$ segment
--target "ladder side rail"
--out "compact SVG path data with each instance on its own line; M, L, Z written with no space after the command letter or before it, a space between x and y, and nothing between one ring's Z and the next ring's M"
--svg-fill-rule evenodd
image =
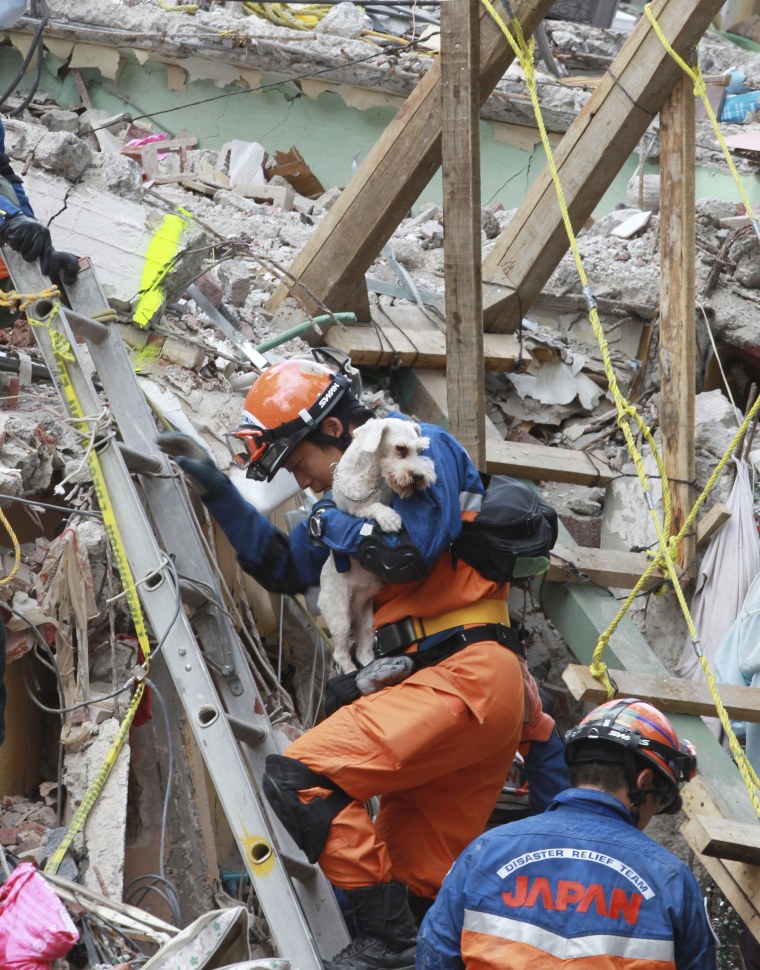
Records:
M116 327L111 327L110 335L102 343L88 342L88 348L124 443L134 450L162 461L166 477L140 476L141 487L165 551L173 556L179 573L212 588L218 603L223 603L218 582L200 538L197 518L183 487L170 473L169 459L155 445L156 430L153 415L135 376L125 343ZM211 672L227 713L265 731L267 737L257 745L241 744L252 774L263 813L267 816L278 847L292 858L299 858L308 866L305 856L276 816L269 811L258 782L264 774L266 756L280 751L257 686L243 654L244 648L229 616L223 611L213 609L202 619L206 630L199 624L204 655L210 653L208 645L221 640L228 645L225 655L230 668ZM323 957L331 957L350 941L342 913L331 885L320 869L316 868L308 881L294 880L294 887ZM91 316L109 307L93 268L83 268L74 286L67 288L73 307L83 316Z
M177 612L178 592L164 576L158 582L138 585L141 602L155 635L164 637L162 655L175 684L196 740L242 856L278 951L302 970L322 970L323 965L313 935L295 895L294 888L271 838L267 822L252 788L249 775L184 611ZM123 459L113 440L98 453L128 560L137 581L155 571L164 560ZM85 374L80 353L61 308L56 318L57 328L69 341L77 363L69 366L69 375L85 414L97 414L102 407L91 381ZM28 264L6 247L2 252L17 288L38 293L48 285L36 264ZM49 332L42 328L36 328L37 343L51 372L57 369Z

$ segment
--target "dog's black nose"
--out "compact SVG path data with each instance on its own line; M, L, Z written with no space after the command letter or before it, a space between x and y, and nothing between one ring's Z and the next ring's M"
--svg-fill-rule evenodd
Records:
M413 474L412 477L412 481L414 485L417 485L421 483L424 479L424 477L420 474Z

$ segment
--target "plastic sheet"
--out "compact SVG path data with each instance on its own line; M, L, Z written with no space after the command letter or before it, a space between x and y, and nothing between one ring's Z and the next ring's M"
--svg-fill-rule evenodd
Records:
M49 970L53 960L65 955L80 937L66 909L31 863L21 863L0 888L0 966L5 970Z

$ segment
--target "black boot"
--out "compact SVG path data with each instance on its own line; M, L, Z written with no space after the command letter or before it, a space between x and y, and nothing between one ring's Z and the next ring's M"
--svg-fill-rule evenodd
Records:
M324 962L325 970L414 970L417 928L408 903L406 887L397 881L353 890L346 890L360 935L330 961Z

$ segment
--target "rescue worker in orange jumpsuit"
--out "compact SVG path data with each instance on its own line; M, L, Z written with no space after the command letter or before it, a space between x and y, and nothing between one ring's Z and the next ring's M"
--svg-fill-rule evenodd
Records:
M404 522L400 534L383 534L370 522L338 510L328 496L316 503L309 518L286 537L247 503L225 475L181 435L159 435L159 445L177 460L236 549L242 567L271 591L297 593L318 584L322 565L330 554L357 560L388 583L375 598L376 657L405 653L416 661L414 672L403 681L363 696L354 688L354 698L296 740L281 756L269 756L264 789L272 805L303 850L349 898L360 936L325 966L337 970L413 970L417 929L407 892L427 909L457 855L486 826L523 733L545 743L555 730L552 719L542 712L534 681L528 676L528 725L519 644L508 623L508 585L491 583L462 561L453 561L449 549L465 517L475 516L484 490L479 475L460 443L438 426L422 425L437 472L437 484L392 503ZM353 430L372 416L352 394L349 363L339 368L316 360L291 359L272 365L257 379L244 402L244 425L229 435L232 453L252 478L271 481L281 467L291 471L301 488L325 493ZM381 807L373 825L364 803L379 794Z

